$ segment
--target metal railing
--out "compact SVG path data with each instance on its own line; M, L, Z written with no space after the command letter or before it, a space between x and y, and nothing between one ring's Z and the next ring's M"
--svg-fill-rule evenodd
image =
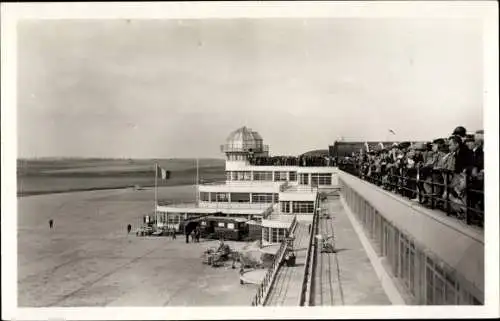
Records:
M269 268L262 282L258 287L257 292L252 301L251 306L261 306L265 304L271 288L274 282L282 261L287 249L288 243L286 239L284 239L281 244L276 254L272 264ZM291 235L295 229L297 225L297 220L296 216L295 216L288 230L288 235Z
M310 234L306 256L306 260L304 269L304 273L302 285L301 294L299 298L299 306L311 306L312 294L314 290L314 282L316 263L316 254L317 240L314 236L317 234L317 230L319 215L319 197L318 195L316 202L317 205L314 213L311 227Z
M220 146L221 153L222 152L233 152L250 153L254 152L255 153L262 153L269 152L269 145L260 145L248 144L238 145L228 144L224 144Z
M326 159L323 157L295 157L277 156L271 157L255 157L249 159L249 163L254 166L288 166L311 167L333 167L337 166L337 162L332 159Z
M316 192L318 191L318 187L315 187L311 185L289 185L285 190L281 192Z
M214 202L200 201L197 207L202 208L226 209L266 209L273 206L273 202L265 203L254 203L244 202L240 203L232 202Z
M217 181L207 182L200 184L201 187L206 186L220 185L229 186L250 186L248 185L257 186L275 186L280 185L284 182L282 181L273 181L253 180L250 179L246 180L233 180Z
M423 206L433 209L438 209L446 213L447 216L455 215L460 220L464 220L468 226L473 224L483 227L484 223L484 192L481 181L474 179L468 172L462 173L455 173L452 171L443 169L419 168L418 167L411 171L403 168L397 168L395 174L390 171L383 174L375 172L370 175L364 173L360 167L355 164L350 163L346 164L339 164L339 169L385 189L418 201Z

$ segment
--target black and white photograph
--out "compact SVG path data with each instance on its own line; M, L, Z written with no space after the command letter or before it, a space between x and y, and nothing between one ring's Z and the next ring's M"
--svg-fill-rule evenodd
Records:
M498 210L498 15L496 2L355 2L347 3L256 2L166 3L84 3L2 4L2 307L2 319L212 319L292 317L296 318L499 317Z

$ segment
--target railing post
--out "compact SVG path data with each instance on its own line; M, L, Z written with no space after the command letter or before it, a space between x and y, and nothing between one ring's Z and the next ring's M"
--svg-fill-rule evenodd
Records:
M446 170L445 173L445 183L444 181L446 195L445 204L446 202L445 207L446 215L449 216L450 214L450 210L449 193L449 188L448 184L450 172Z
M402 194L402 185L403 181L402 180L402 170L401 168L397 168L397 192L398 194Z
M469 194L469 186L470 186L469 182L470 178L470 174L467 172L466 171L465 180L465 192L464 194L465 198L466 214L465 212L466 218L466 224L469 225L471 224L470 210L469 209L471 205Z
M435 205L435 194L434 177L434 169L431 169L431 202L431 209L434 209Z
M419 204L420 203L422 203L422 191L420 187L420 169L421 168L417 167L416 185L416 190Z

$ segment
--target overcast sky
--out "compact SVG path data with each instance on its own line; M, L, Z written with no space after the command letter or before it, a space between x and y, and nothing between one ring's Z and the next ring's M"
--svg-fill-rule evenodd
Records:
M483 74L481 26L479 22L466 20L335 19L156 20L56 21L22 22L18 28L18 153L20 157L67 156L112 157L222 157L219 147L231 131L245 125L259 132L274 154L294 155L313 149L325 149L342 135L347 140L386 140L390 128L396 132L396 139L429 139L446 136L459 124L472 131L482 128Z

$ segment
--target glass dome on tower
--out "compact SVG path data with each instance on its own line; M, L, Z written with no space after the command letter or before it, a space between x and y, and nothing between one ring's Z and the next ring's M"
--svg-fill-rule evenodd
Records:
M221 150L224 152L232 152L249 153L251 152L256 153L260 153L264 152L268 150L267 146L263 145L263 140L259 133L248 128L244 126L230 133L224 145L221 146Z

